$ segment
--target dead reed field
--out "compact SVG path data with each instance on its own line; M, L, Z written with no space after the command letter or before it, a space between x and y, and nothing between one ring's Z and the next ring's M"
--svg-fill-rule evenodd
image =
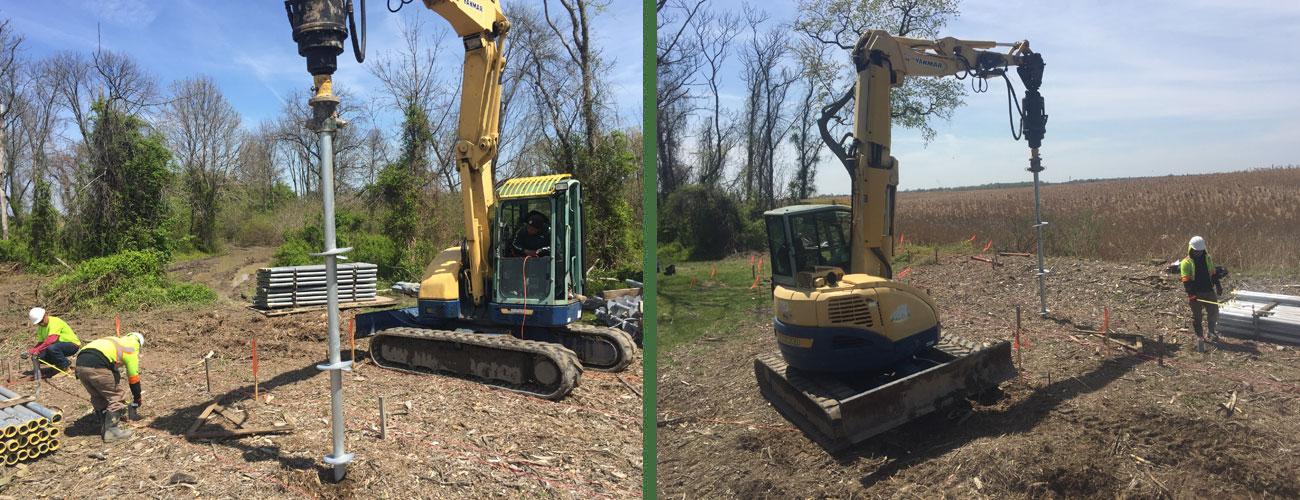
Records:
M1277 272L1300 270L1300 166L1215 174L1157 177L1046 186L1041 191L1044 220L1049 222L1044 235L1047 254L1110 260L1171 259L1185 254L1187 240L1196 234L1206 238L1217 263L1238 271ZM1017 188L946 192L900 193L897 210L896 233L905 236L906 242L926 245L955 243L972 237L981 249L990 239L997 250L1034 251L1033 187Z

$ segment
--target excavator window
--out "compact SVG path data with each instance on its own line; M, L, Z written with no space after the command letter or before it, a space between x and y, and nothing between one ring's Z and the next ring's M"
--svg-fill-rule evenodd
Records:
M553 253L555 242L552 229L553 215L552 199L546 197L502 201L499 221L501 230L500 259L497 271L498 276L497 289L503 298L523 301L527 303L549 302L553 294L552 269Z
M848 211L836 210L827 210L791 216L796 271L811 271L818 266L835 266L845 270L849 269L851 250L848 237L851 226L851 216Z
M769 247L772 253L770 260L772 264L774 274L782 276L794 276L790 261L792 249L788 240L783 216L776 215L766 217L767 231L769 238Z

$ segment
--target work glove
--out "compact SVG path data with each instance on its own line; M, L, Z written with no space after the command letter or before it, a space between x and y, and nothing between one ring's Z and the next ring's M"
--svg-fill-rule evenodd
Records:
M1194 294L1190 294L1188 297L1189 304L1190 303L1194 303L1197 299L1196 295Z

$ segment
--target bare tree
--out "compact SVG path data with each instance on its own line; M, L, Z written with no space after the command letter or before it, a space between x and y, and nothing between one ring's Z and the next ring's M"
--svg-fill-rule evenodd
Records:
M801 93L794 112L794 122L790 142L794 149L796 172L790 184L791 196L795 201L812 197L815 193L816 169L819 163L824 145L816 124L822 107L830 101L836 90L835 78L840 69L832 59L830 46L803 36L793 48L799 63Z
M240 158L240 151L242 143L241 116L225 98L220 89L210 76L200 76L172 83L172 98L164 110L164 130L175 159L181 168L190 209L190 233L198 237L207 250L216 249L216 220L222 198Z
M305 99L287 100L279 116L273 121L279 160L284 164L291 184L298 195L305 195L319 190L319 136L307 128L306 123L313 113ZM332 92L342 100L337 110L340 117L350 124L335 131L333 142L335 177L335 192L341 195L349 192L347 180L353 178L361 165L356 154L361 148L360 129L364 127L366 120L364 115L346 90L336 85Z
M746 15L752 36L743 53L746 70L743 76L747 93L744 126L746 134L746 162L743 169L745 198L756 202L769 209L775 205L775 153L788 129L789 121L784 109L784 104L789 87L798 77L784 65L789 52L784 31L775 27L760 32L760 26L768 19L765 13L751 9Z
M704 124L700 136L700 146L697 155L700 162L698 177L700 184L710 188L716 187L724 172L727 156L735 143L731 128L723 126L723 110L721 106L721 75L723 66L731 51L732 42L741 31L740 18L733 10L718 14L711 12L701 13L695 27L696 44L701 63L701 68L712 105L708 115L704 117Z
M458 106L456 82L460 79L459 73L443 79L439 77L438 57L437 48L422 47L420 41L431 38L425 35L425 25L418 18L409 24L402 22L399 26L405 45L403 50L379 56L375 64L370 67L372 73L383 85L389 95L384 100L386 105L410 119L414 116L413 109L418 108L425 118L432 140L420 139L417 144L412 144L412 154L406 156L412 178L421 180L420 190L435 189L445 181L451 190L455 167L453 149L455 142L444 139L447 134L455 135ZM449 31L440 25L431 37L436 40L447 38Z
M689 179L688 167L679 158L686 134L686 129L694 97L692 90L701 59L697 48L700 42L699 38L689 36L698 22L705 0L660 0L657 4L657 28L656 67L657 79L656 98L658 110L656 118L656 154L658 193L661 199L665 198Z
M546 150L551 147L556 147L564 158L573 158L570 138L580 134L580 105L581 95L579 78L575 77L573 67L561 50L557 34L553 30L534 28L540 24L525 23L521 18L520 23L512 23L511 36L514 44L530 56L514 65L520 69L516 75L527 84L529 97L538 113L544 132L538 139L538 144L531 148L537 167L543 163ZM534 15L533 20L541 21L540 17Z
M5 187L7 178L6 147L9 141L7 131L11 130L16 114L12 111L19 96L19 90L15 80L21 67L18 55L23 36L9 27L10 20L0 21L0 239L9 240L9 231L8 204Z
M800 0L799 9L800 14L794 25L795 29L822 43L850 51L864 32L874 29L883 29L894 35L918 38L938 38L949 19L958 15L958 0L892 0L888 2L869 0L837 0L829 2L814 0ZM892 117L895 125L919 130L927 142L937 134L930 122L936 118L950 120L953 112L962 105L966 92L962 82L950 79L916 78L906 81L902 87L891 89Z
M594 150L596 146L596 137L600 134L599 119L601 102L597 95L599 91L596 74L600 59L598 53L593 52L589 30L589 24L593 15L592 10L604 9L608 4L589 0L557 0L565 12L556 14L564 14L567 18L567 23L552 18L550 4L551 0L543 0L543 13L547 24L577 70L580 90L580 114L583 124L583 132L587 149ZM561 30L567 26L568 36Z
M540 13L534 8L521 3L510 2L504 5L505 16L512 21L512 27L503 51L507 64L503 74L497 157L492 160L493 178L498 181L530 174L529 166L539 165L541 161L529 161L529 145L536 144L542 136L541 129L546 125L538 113L530 112L537 107L528 88L528 69L533 67L535 55L529 50L529 45L517 42L526 32L540 29Z
M264 121L255 128L242 134L237 177L253 195L253 199L261 203L261 210L269 212L275 208L276 196L276 186L280 181L277 157L277 132L272 121Z
M129 115L143 115L149 113L155 107L163 103L159 84L156 77L139 66L134 58L124 53L99 49L91 55L90 67L96 75L101 88L100 98L104 99L109 107L123 112Z

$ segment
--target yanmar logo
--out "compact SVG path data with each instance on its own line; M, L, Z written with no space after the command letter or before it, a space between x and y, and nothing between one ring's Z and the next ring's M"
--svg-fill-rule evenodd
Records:
M484 12L484 8L477 3L471 0L462 0L464 4L479 11L480 13Z
M939 62L916 58L908 56L906 60L922 65L942 70L945 66Z

